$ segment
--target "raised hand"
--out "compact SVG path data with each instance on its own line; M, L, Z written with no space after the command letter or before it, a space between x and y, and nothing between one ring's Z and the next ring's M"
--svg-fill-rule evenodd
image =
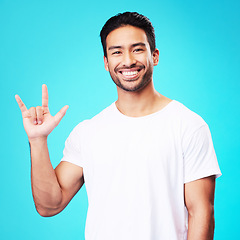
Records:
M68 108L68 106L67 105L62 108L55 116L52 116L49 111L48 104L48 92L46 84L42 85L42 106L32 107L28 110L25 105L21 99L17 94L15 97L17 102L22 113L23 123L26 132L28 136L29 140L39 138L44 138L48 136L52 131L59 123L65 114Z

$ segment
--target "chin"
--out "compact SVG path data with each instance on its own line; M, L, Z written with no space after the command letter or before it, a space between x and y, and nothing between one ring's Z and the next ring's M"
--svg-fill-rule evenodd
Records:
M138 92L144 89L151 81L151 79L150 79L146 81L141 81L141 82L135 85L131 86L130 86L127 84L118 83L118 84L115 82L116 85L123 90L129 92Z

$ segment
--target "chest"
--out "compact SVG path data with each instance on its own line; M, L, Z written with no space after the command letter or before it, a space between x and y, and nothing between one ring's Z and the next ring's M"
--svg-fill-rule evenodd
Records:
M159 176L167 178L178 175L182 168L182 160L181 137L177 128L167 122L158 124L149 122L148 123L138 124L121 124L117 125L113 124L96 129L92 135L88 137L84 147L84 157L87 163L86 172L91 175L91 179L95 178L97 182L104 181L118 177L133 181L140 179L153 177L157 179Z

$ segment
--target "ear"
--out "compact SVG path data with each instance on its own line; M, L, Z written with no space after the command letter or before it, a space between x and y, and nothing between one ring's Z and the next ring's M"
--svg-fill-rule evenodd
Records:
M109 71L108 62L107 58L104 56L104 64L106 71Z
M158 49L156 48L153 53L153 62L154 66L158 65L159 61L159 54L160 54Z

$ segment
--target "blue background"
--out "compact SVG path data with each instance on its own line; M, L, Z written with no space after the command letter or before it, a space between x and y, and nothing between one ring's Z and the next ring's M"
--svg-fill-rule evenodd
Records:
M35 210L31 193L30 178L30 162L28 141L22 125L21 114L13 95L19 94L28 107L41 105L41 84L46 83L49 89L49 103L52 114L56 114L62 106L68 104L70 108L60 124L49 137L49 146L51 159L54 167L58 164L61 158L65 140L75 125L81 121L92 117L117 99L116 89L103 65L103 55L99 35L102 26L109 17L123 11L137 11L149 17L155 27L157 46L160 50L160 62L154 71L155 88L164 95L181 102L204 118L210 127L216 152L223 175L217 181L215 207L215 216L216 220L215 239L237 239L238 234L240 207L239 200L240 196L239 189L240 182L238 177L240 148L239 144L240 116L239 112L240 62L240 16L240 1L227 0L213 1L206 0L198 1L191 0L179 1L175 0L121 1L80 1L74 0L66 1L28 0L14 1L0 0L0 105L1 115L0 122L1 130L0 219L0 239L84 239L84 231L87 208L87 199L85 187L76 195L68 207L57 216L50 218L41 218Z

